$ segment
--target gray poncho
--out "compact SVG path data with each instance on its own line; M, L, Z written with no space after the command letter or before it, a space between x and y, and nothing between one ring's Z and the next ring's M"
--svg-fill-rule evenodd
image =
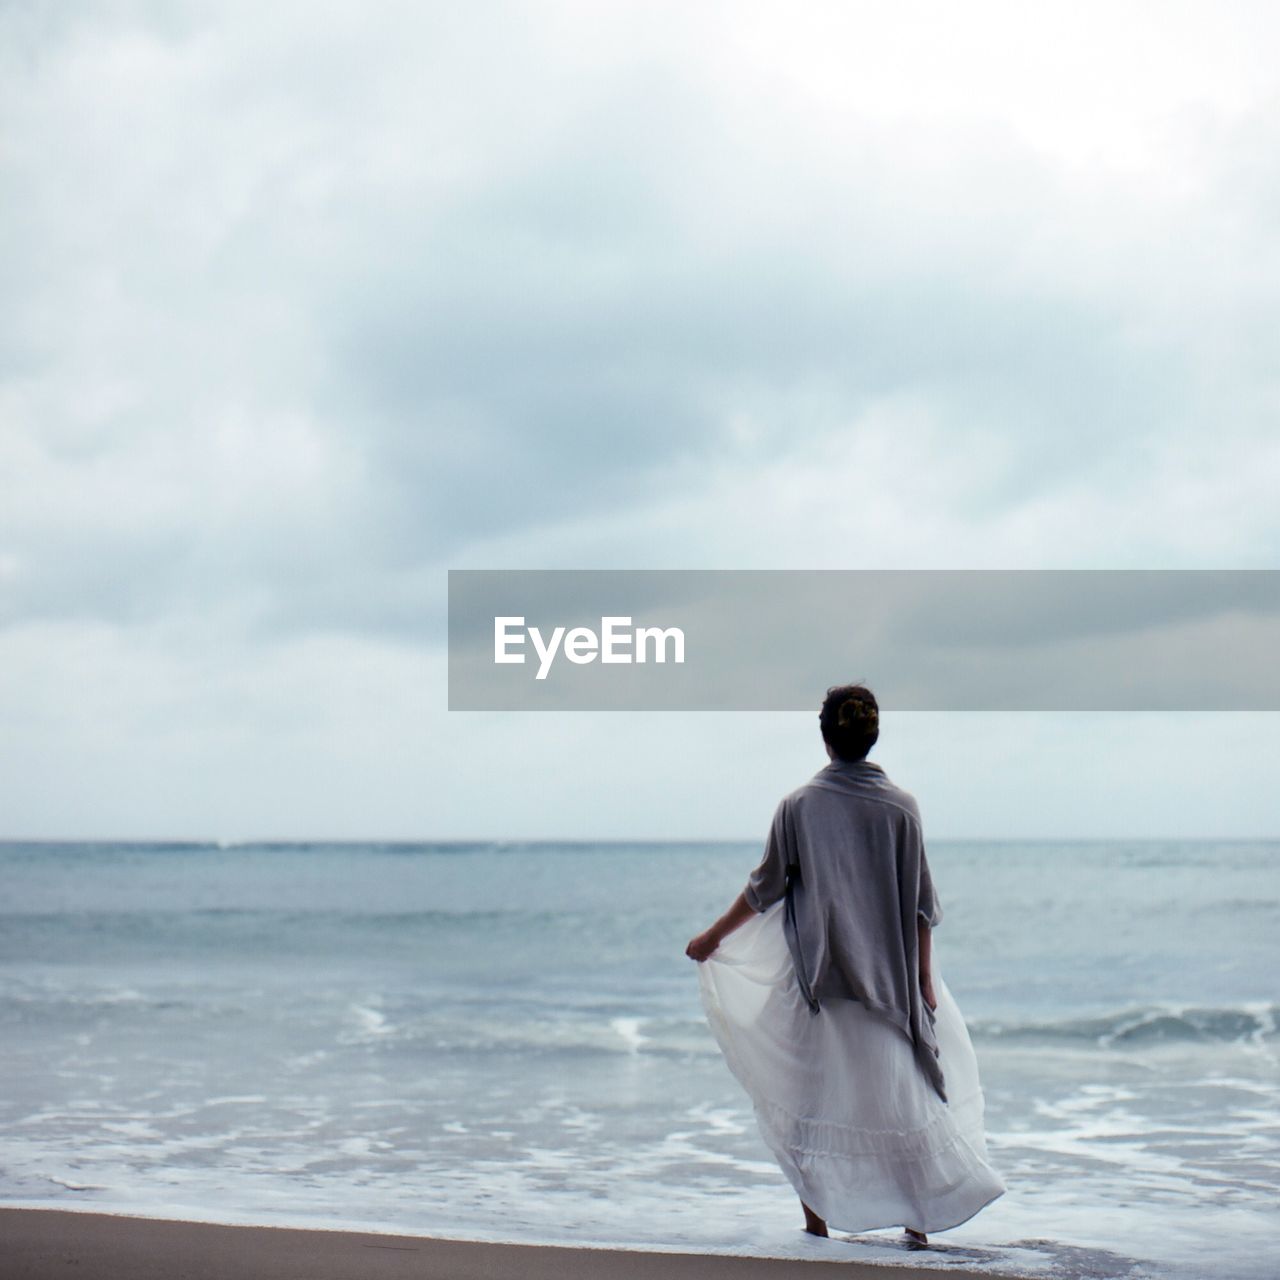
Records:
M921 995L918 978L918 919L934 927L942 918L926 859L918 808L913 796L891 783L880 766L869 761L847 762L836 760L782 800L776 810L763 858L743 890L748 904L758 913L785 897L785 931L801 990L813 1013L823 998L853 998L890 1021L911 1040L921 1070L945 1102L946 1096L934 1030L935 1016Z

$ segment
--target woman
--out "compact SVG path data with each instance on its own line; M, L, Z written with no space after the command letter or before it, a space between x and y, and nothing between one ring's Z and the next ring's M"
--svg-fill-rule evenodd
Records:
M927 1232L956 1227L1004 1192L1002 1179L987 1163L978 1067L962 1017L932 959L932 929L943 919L926 860L917 802L865 757L879 737L879 708L873 693L862 684L830 688L819 716L830 764L778 804L761 862L725 915L689 943L685 953L698 962L701 993L709 1022L730 1067L751 1097L762 1135L801 1199L808 1232L826 1237L828 1224L848 1232L903 1225L914 1248L927 1245Z

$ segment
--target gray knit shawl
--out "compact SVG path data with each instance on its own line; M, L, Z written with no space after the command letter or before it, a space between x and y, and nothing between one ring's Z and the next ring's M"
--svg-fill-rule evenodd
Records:
M785 929L800 988L812 1012L817 1013L824 998L854 999L888 1020L911 1040L920 1069L944 1101L946 1096L935 1032L935 1014L923 999L918 982L918 918L934 927L943 919L926 860L918 807L913 796L891 783L880 766L869 761L847 762L836 760L778 803L762 861L753 871L744 891L747 902L758 913L785 897Z

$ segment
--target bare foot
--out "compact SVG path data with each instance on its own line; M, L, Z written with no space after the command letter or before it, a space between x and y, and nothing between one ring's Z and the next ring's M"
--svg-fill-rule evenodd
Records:
M802 1200L802 1207L804 1211L806 1223L805 1228L806 1232L824 1238L828 1237L828 1231L826 1221L817 1215Z
M909 1239L909 1247L919 1249L928 1248L927 1234L920 1232L913 1229L903 1227Z

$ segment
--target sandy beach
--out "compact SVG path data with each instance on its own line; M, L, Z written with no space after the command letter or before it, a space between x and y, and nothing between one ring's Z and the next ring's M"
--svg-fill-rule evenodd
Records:
M835 1267L846 1280L918 1280L938 1274L938 1265L890 1265L862 1262L839 1256L839 1241L832 1241L832 1259L790 1259L462 1241L427 1237L275 1227L227 1225L40 1209L4 1209L0 1211L0 1280L49 1280L66 1277L88 1280L343 1280L380 1280L384 1277L426 1277L453 1280L581 1280L693 1280L783 1280L820 1275ZM991 1279L993 1272L945 1266L949 1277Z

